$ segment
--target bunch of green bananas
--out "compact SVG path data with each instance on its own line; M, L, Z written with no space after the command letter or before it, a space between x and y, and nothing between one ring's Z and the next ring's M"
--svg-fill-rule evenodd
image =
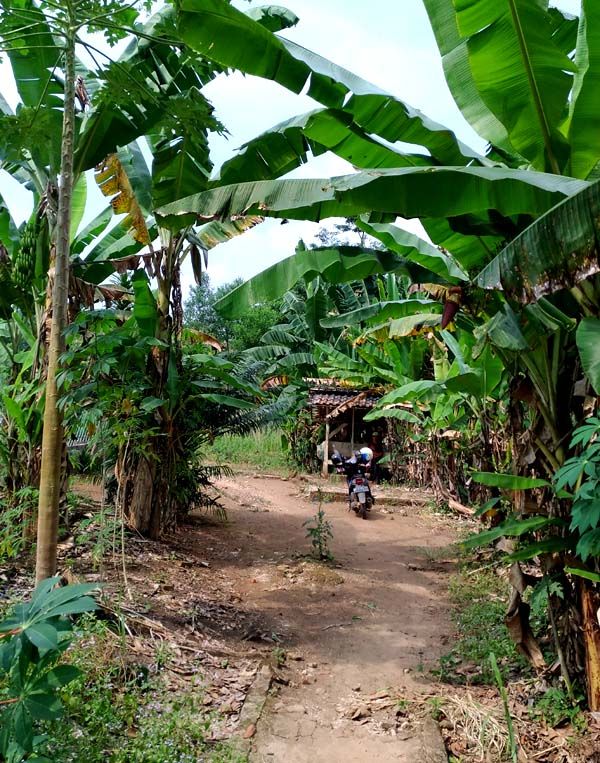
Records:
M12 275L15 286L24 291L30 291L32 286L35 275L37 241L40 227L38 215L34 213L25 226L22 233L19 247L14 254Z

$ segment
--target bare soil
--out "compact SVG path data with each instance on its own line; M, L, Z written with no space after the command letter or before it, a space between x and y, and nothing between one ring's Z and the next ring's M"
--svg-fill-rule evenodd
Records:
M356 517L341 501L323 504L333 528L333 565L317 564L307 556L310 549L303 523L315 513L318 505L309 500L304 482L238 477L219 483L230 524L220 539L220 568L232 582L246 612L260 621L259 631L287 653L285 680L290 682L269 700L257 729L251 760L260 761L347 761L421 761L421 736L400 710L402 695L414 696L416 688L425 692L423 673L434 665L453 631L444 599L452 564L436 561L436 551L456 540L456 522L422 510L427 497L407 490L379 490L379 500L367 521Z
M425 507L431 498L427 493L396 488L376 489L377 503L366 521L354 515L338 497L323 504L334 531L331 547L335 562L325 564L314 561L303 524L315 514L319 505L311 499L311 481L239 475L217 483L228 523L193 514L187 525L160 544L129 538L126 548L127 585L115 587L115 596L124 595L122 608L133 631L146 636L133 639L140 653L159 640L170 645L172 679L200 671L208 707L223 716L215 731L215 736L246 735L251 761L275 763L397 761L409 763L444 760L442 740L414 718L430 716L426 695L436 692L424 677L444 650L453 630L444 596L454 564L442 561L440 551L456 540L459 520L433 513ZM269 664L273 681L259 720L248 723L241 713L247 692L264 664ZM114 587L121 564L117 557L100 575ZM75 572L93 579L83 557ZM64 551L72 557L77 551L70 547Z

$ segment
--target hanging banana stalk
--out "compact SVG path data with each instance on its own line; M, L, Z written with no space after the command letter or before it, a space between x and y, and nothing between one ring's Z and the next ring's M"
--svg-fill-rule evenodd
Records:
M444 306L441 323L441 330L445 329L454 318L460 308L462 302L463 292L462 288L458 286L451 286L446 292Z

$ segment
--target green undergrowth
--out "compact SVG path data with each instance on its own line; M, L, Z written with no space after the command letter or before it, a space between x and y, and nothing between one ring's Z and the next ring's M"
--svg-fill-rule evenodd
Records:
M587 722L584 714L581 710L580 705L583 701L583 697L577 698L579 702L573 703L562 688L552 687L545 692L542 696L536 699L530 710L530 716L533 720L542 721L553 728L567 724L571 725L576 733L584 733L587 729Z
M529 719L553 728L571 726L574 740L586 731L587 723L581 708L584 701L583 692L576 693L575 701L571 699L559 681L553 686L538 688L533 680L534 674L528 662L521 656L511 638L504 622L507 603L510 595L510 583L497 573L491 560L483 568L459 545L446 547L446 558L462 557L460 571L451 578L448 595L456 632L449 650L440 657L438 670L430 671L443 682L455 685L482 685L509 688L512 682L524 679L529 687ZM530 625L548 664L552 663L555 657L549 633L547 589L540 587L529 589L525 598L530 606ZM444 700L434 697L436 705L431 709L434 717L439 715ZM443 549L439 549L438 558L442 558ZM498 669L498 676L494 672L495 663Z
M286 450L282 441L282 433L278 428L258 431L247 435L223 435L216 438L206 455L213 461L227 464L234 468L250 468L264 472L289 473L290 467Z
M439 669L434 671L442 681L455 684L495 684L494 677L489 659L490 652L495 654L503 680L507 680L517 673L524 675L529 673L529 666L517 651L503 622L509 593L509 585L491 569L476 569L466 563L458 574L451 579L449 590L449 599L453 608L452 617L456 630L451 649L440 658Z
M86 618L81 639L67 653L68 660L82 671L80 677L60 690L65 710L61 720L46 724L45 732L48 736L46 755L56 763L214 763L244 763L248 759L229 744L210 740L214 718L203 708L203 688L191 679L185 689L172 690L158 654L151 666L132 663L124 641L104 624L91 618Z

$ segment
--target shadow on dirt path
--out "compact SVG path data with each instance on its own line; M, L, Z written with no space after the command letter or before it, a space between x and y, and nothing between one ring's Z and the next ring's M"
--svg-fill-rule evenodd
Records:
M218 483L231 522L221 538L220 571L232 579L247 614L256 613L254 629L244 638L273 641L275 659L283 659L283 650L287 655L286 682L274 696L270 695L253 739L251 760L258 762L293 763L396 761L419 763L426 760L419 733L402 721L401 704L396 712L398 690L426 692L424 672L436 664L453 630L444 599L451 566L438 560L440 550L456 540L455 522L433 515L405 496L401 503L378 492L387 502L383 512L379 501L367 522L348 512L345 503L323 504L335 535L330 546L337 564L329 566L313 563L305 555L310 550L302 523L318 510L305 494L305 483L238 476ZM384 706L393 720L381 721L376 711Z

